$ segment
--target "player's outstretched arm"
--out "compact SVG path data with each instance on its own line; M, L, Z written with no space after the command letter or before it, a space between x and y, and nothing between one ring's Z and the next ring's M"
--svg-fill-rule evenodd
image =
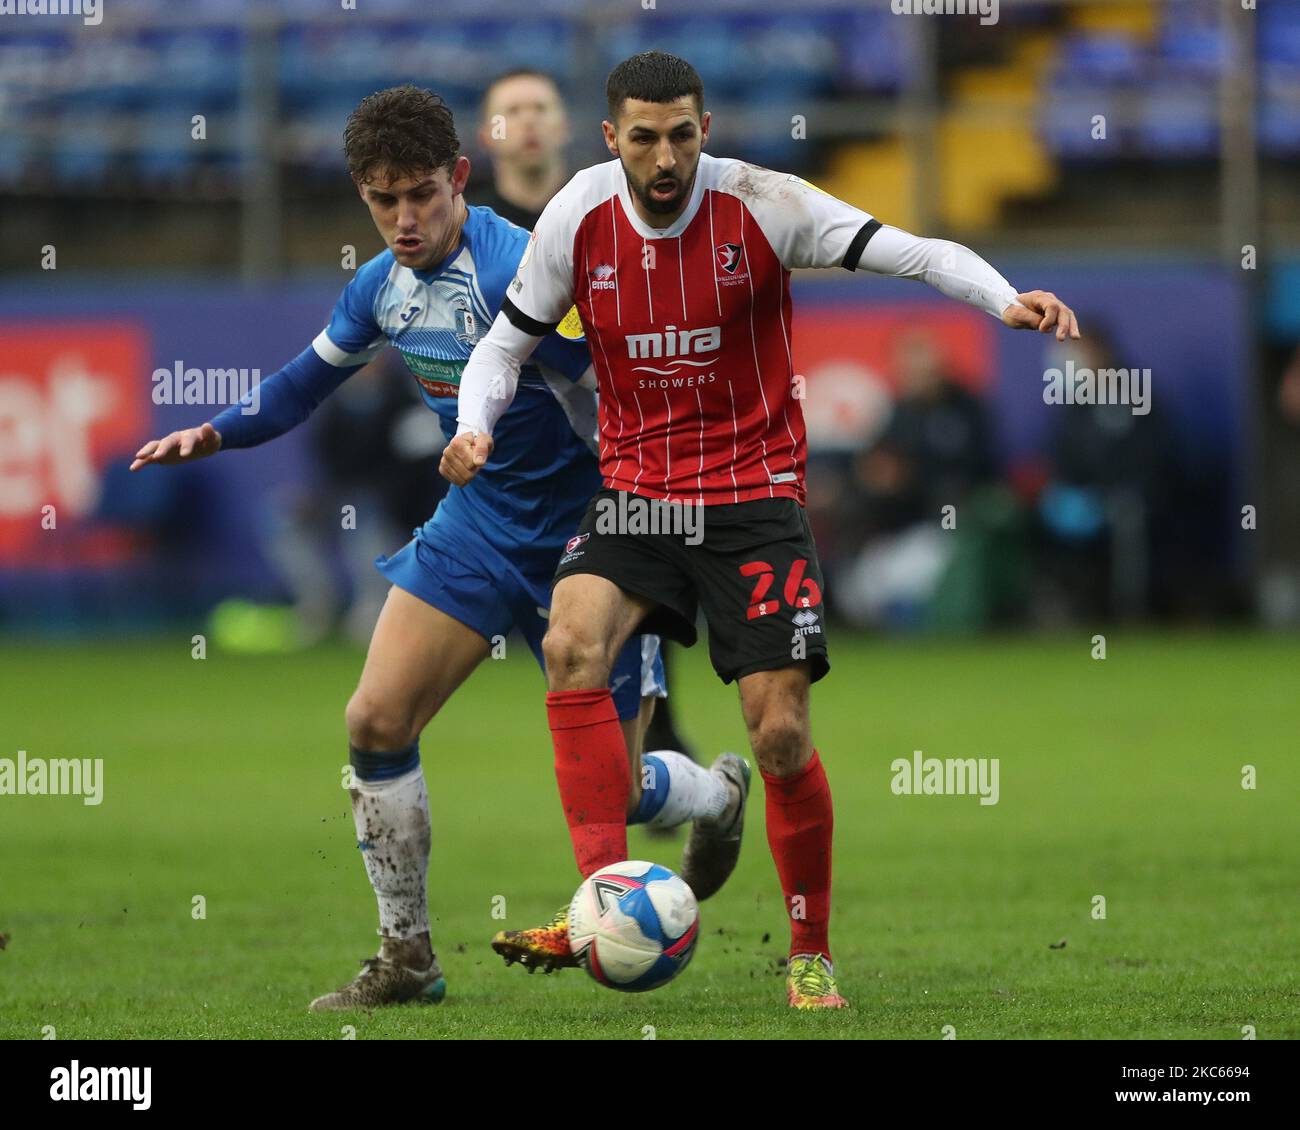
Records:
M176 431L160 439L148 442L137 452L130 466L131 471L137 471L151 463L166 465L192 461L215 454L222 446L222 437L209 421L198 427Z
M947 240L919 237L895 227L881 226L869 238L857 264L858 268L886 275L920 279L947 296L984 310L1012 328L1034 329L1046 333L1055 329L1057 340L1080 337L1077 319L1071 309L1052 293L1040 290L1019 293L994 267L969 248Z
M346 379L360 368L359 364L335 365L321 356L314 345L259 383L250 394L222 411L213 420L198 427L175 432L159 440L149 441L137 453L129 469L136 471L151 463L165 465L191 461L215 454L220 450L256 446L285 433L306 419L315 408Z
M487 334L476 345L462 373L458 397L458 433L445 449L440 464L440 473L456 486L465 486L485 464L493 448L492 433L497 423L513 401L522 365L534 351L542 339L515 327L504 313L499 313Z

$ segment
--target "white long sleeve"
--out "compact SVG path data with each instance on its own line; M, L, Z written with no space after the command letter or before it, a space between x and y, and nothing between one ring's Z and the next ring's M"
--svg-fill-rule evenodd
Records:
M469 432L491 436L495 425L511 404L516 394L521 367L542 340L515 327L503 313L499 313L485 336L476 344L462 373L458 396L457 435Z
M1016 301L1017 290L993 266L965 246L947 240L919 237L892 226L882 226L871 236L858 261L858 268L884 275L919 279L949 297L979 308L1000 319L1002 312Z

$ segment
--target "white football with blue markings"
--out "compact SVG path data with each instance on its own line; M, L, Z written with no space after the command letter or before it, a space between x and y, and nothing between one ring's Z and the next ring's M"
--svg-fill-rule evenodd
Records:
M592 977L605 986L624 992L639 992L658 988L674 978L690 961L700 932L698 903L688 885L670 869L647 861L624 861L603 868L589 876L577 890L570 905L568 925L571 948Z

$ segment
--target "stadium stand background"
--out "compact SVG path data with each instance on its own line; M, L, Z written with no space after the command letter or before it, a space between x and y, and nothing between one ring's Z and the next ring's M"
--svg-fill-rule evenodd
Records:
M495 0L363 0L364 15L308 0L104 1L104 22L5 17L0 26L0 334L28 344L45 331L138 368L138 403L113 436L88 444L89 483L67 495L105 527L76 549L33 548L15 465L0 525L0 616L15 622L82 624L104 610L97 593L167 592L171 610L240 593L272 601L285 593L246 501L263 483L310 483L313 472L302 436L177 476L174 483L120 485L108 463L134 436L195 422L193 409L149 405L148 372L171 361L275 368L315 333L343 281L338 249L352 244L364 261L376 240L341 167L341 126L356 101L377 88L411 80L441 92L452 106L482 184L472 127L485 81L511 66L536 66L556 74L571 108L571 169L608 158L599 135L604 74L623 56L654 46L688 56L704 76L715 125L710 150L793 171L898 226L970 242L1023 285L1051 286L1106 328L1120 356L1155 367L1157 398L1172 434L1169 475L1182 489L1162 498L1164 591L1117 607L1141 615L1221 616L1261 613L1278 623L1300 622L1300 553L1282 541L1245 545L1233 533L1243 499L1266 500L1280 516L1293 496L1297 422L1287 414L1286 379L1300 326L1300 2L1265 0L1245 19L1234 0L1001 2L998 21L894 15L887 0L715 0L707 5ZM1043 562L1039 511L1052 471L1056 418L1036 400L1045 359L1040 344L961 317L908 284L800 278L802 340L817 371L808 406L832 573L862 548L836 545L836 520L858 500L853 460L880 440L900 381L892 359L898 311L932 311L946 368L989 406L997 477L1022 519L1019 537L1031 562ZM0 430L21 458L58 422L47 355L23 362L47 409L10 408ZM869 358L867 378L823 347L830 335ZM207 538L185 533L185 508L202 505L212 517ZM40 246L58 246L58 271L40 270ZM68 472L32 471L48 494ZM205 116L206 140L191 139L191 118ZM1258 266L1242 270L1244 247L1258 250ZM1105 141L1092 132L1096 114L1106 115Z

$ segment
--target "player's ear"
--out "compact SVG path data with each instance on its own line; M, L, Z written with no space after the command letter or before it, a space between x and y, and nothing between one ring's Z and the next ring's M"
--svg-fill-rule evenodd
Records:
M452 172L451 180L452 196L463 194L469 178L471 166L469 158L463 154L458 157Z
M711 112L706 111L702 114L701 121L701 148L707 143L710 128L711 118Z
M619 156L619 151L617 139L617 130L615 125L606 119L602 124L602 128L607 147L610 153L615 157Z
M363 182L362 183L355 174L351 177L354 183L362 200L365 201L366 197L365 186Z

